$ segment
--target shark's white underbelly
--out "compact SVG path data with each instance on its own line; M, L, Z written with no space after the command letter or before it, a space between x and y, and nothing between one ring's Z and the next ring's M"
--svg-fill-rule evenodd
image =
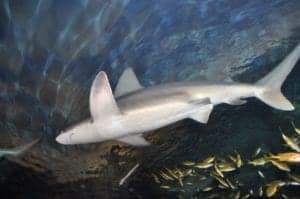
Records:
M145 109L134 112L127 115L125 114L120 121L120 125L122 128L123 134L134 134L146 132L160 128L186 118L194 111L190 105L186 104L178 105L180 104L173 104L175 105L170 104L165 106L149 107Z

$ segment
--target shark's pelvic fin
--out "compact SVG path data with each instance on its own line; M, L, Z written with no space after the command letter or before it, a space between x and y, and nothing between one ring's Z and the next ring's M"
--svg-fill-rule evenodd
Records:
M299 59L300 55L300 43L283 61L268 74L263 78L256 83L256 86L263 88L257 91L259 92L256 92L256 96L261 100L267 104L273 107L281 110L285 110L289 111L294 109L293 105L285 98L281 92L281 87L286 78L296 64Z
M117 85L114 93L115 97L118 97L132 92L143 88L143 86L141 86L132 68L127 68L123 73L120 78Z
M194 120L202 123L207 123L211 112L212 112L213 108L213 104L207 104L209 105L205 105L201 107L200 108L197 112L192 113L189 117Z
M130 145L139 146L148 146L152 144L149 142L144 138L143 138L141 134L139 134L137 135L128 136L117 139L117 140L125 143Z
M90 110L93 120L95 120L102 116L106 117L109 115L114 115L121 114L113 95L112 92L107 76L105 72L102 71L98 73L98 74L94 80L91 88L90 95Z

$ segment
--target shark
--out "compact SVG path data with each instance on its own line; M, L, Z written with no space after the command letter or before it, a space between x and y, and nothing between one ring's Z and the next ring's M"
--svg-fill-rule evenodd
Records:
M7 156L14 157L18 157L22 155L30 149L40 141L40 138L36 139L26 144L16 147L8 149L7 147L7 149L3 148L0 148L0 158L6 157Z
M286 111L291 111L295 109L291 102L281 93L281 88L285 80L296 64L300 56L300 44L298 44L277 66L262 78L253 84L244 83L240 83L232 81L216 82L203 81L187 82L176 82L157 85L149 87L143 87L139 82L132 68L128 68L123 72L113 93L107 76L104 71L100 71L96 76L91 86L89 100L89 106L91 117L68 128L60 133L56 138L57 142L65 145L95 143L110 140L116 140L130 145L139 146L146 146L150 144L143 136L144 133L157 129L184 119L189 118L204 124L208 122L211 113L216 105L224 103L231 105L241 105L246 103L248 98L252 97L256 97L267 105L276 109Z

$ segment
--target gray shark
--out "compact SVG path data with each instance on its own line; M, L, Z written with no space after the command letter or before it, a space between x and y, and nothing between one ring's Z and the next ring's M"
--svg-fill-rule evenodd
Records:
M7 156L10 156L17 157L25 153L26 152L36 144L39 142L40 138L39 138L37 139L36 139L31 142L14 148L8 149L0 149L0 158Z
M256 97L268 105L279 110L289 111L294 110L293 105L285 98L281 92L281 86L288 75L296 64L300 56L300 43L284 60L262 79L253 84L238 83L234 82L185 82L171 83L144 88L139 82L131 68L126 69L121 76L113 94L106 74L102 71L98 73L92 84L89 98L91 118L73 126L60 134L56 139L57 142L68 145L73 144L94 143L109 140L117 140L131 145L140 146L145 146L150 144L142 137L142 133L148 132L178 121L186 118L190 118L202 123L207 123L214 106L223 103L234 105L240 105L246 103L246 98L252 97Z

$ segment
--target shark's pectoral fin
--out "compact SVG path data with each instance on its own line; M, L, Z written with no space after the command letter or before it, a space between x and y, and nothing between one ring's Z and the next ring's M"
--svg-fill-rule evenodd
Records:
M123 73L120 78L117 85L114 93L115 97L118 97L129 93L143 88L143 86L141 86L135 74L132 69L133 68L127 68Z
M202 123L207 123L211 112L212 112L213 108L213 104L207 104L209 105L205 105L201 107L200 108L197 112L192 113L189 117L194 120Z
M242 105L248 102L246 101L248 100L237 99L233 99L229 101L228 100L228 104L233 105Z
M133 136L128 136L117 139L117 140L125 143L130 145L139 146L148 146L152 144L146 140L146 139L141 136L143 135L131 135Z
M114 98L107 76L105 72L102 71L98 73L98 74L94 80L91 88L90 95L90 111L93 119L96 120L100 117L106 117L109 115L114 115L121 114L119 109Z

